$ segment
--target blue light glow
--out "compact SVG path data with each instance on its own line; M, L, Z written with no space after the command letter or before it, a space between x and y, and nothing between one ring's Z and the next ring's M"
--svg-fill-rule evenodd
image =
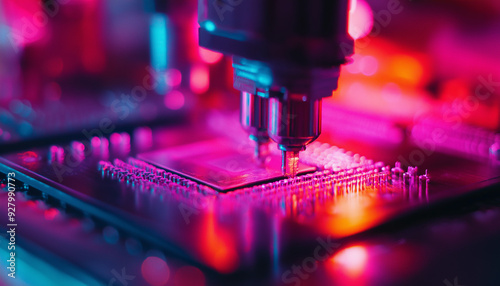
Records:
M168 42L167 33L167 16L160 14L153 14L151 21L150 31L151 59L152 65L155 70L160 71L166 69L168 62L168 51L167 40Z
M205 21L203 24L204 27L207 31L212 32L216 30L216 25L211 21Z
M151 58L151 64L152 68L156 71L155 80L157 84L155 90L160 94L165 94L167 89L166 77L163 76L168 66L168 19L166 15L160 14L154 14L152 17L150 27L150 36Z
M271 75L269 74L261 74L258 76L258 80L262 85L269 86L272 84L273 80Z

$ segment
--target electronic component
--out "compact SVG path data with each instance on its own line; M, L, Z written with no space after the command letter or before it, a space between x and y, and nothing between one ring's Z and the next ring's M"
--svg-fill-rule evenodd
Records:
M239 1L236 9L225 2L212 3L207 0L199 0L200 46L233 56L234 78L234 87L241 92L241 121L244 127L250 134L250 138L256 142L256 154L260 155L259 146L267 141L267 135L265 131L268 125L268 135L282 151L282 173L293 178L297 173L299 152L304 151L306 145L317 139L321 131L321 107L322 99L331 96L333 90L337 89L340 67L353 52L353 39L347 34L348 0L337 1L321 0L287 3L280 1ZM269 119L264 115L269 109ZM229 8L232 13L226 13Z
M0 1L0 202L0 220L11 240L0 240L0 266L13 273L16 265L16 279L0 275L0 285L147 285L154 286L311 285L500 285L495 265L499 265L500 215L500 89L498 25L500 12L493 3L499 0L397 1L347 0L163 0L35 1Z
M277 179L282 178L280 160L276 155L272 155L267 158L266 162L256 162L248 150L239 150L233 145L223 140L213 140L180 146L153 152L138 154L139 158L149 163L165 169L172 172L205 184L221 191L226 191ZM299 174L313 172L317 168L298 163L297 169Z
M248 269L260 264L266 269L269 260L283 261L282 267L290 267L298 247L315 249L317 237L335 237L337 241L347 241L398 218L414 214L418 217L431 206L437 207L440 201L464 194L473 194L478 188L457 190L457 186L486 181L494 175L483 172L468 183L452 181L436 168L424 173L421 168L402 166L399 162L392 168L383 163L326 143L314 142L302 153L299 164L302 173L293 178L285 178L281 175L278 153L270 154L271 161L263 165L253 159L253 146L219 138L213 140L182 144L168 147L148 147L144 150L136 132L131 136L126 133L113 133L107 138L94 137L88 142L73 141L66 147L55 145L20 153L7 154L0 161L0 173L14 172L22 187L18 189L27 200L41 200L47 205L44 217L78 214L82 226L98 232L103 241L123 241L127 251L139 245L148 253L154 250L157 256L177 257L204 269L203 273L232 273L244 278ZM23 231L24 236L42 245L54 248L50 241ZM159 142L165 141L161 131L155 130ZM187 137L198 133L184 129L182 133ZM67 253L69 248L58 239L61 249ZM210 178L210 171L223 176ZM260 253L270 253L271 257L258 255ZM98 271L100 278L107 274Z

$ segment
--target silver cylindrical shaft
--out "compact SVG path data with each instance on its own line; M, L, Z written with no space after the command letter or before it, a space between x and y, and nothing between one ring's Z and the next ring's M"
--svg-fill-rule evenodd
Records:
M279 146L281 150L288 151L300 151L304 150L306 145L314 141L321 134L321 100L308 101L290 100L284 100L277 98L270 98L270 112L269 135Z
M298 98L299 100L291 99L285 100L281 98L270 98L270 117L268 133L271 139L277 143L282 152L282 168L283 174L290 177L294 177L298 171L298 166L299 152L305 150L306 145L314 141L321 134L321 100L300 100L302 98L307 99L307 97L294 95L292 98Z
M269 99L246 92L241 92L240 121L243 128L249 134L249 138L255 142L254 157L259 160L265 158L268 154L268 147L269 137L267 129L268 127L268 113Z

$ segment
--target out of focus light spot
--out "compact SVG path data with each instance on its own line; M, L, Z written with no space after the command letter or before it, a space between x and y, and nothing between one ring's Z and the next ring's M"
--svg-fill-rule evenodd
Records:
M400 101L402 98L403 93L400 87L400 86L395 83L387 83L382 89L381 94L382 92L382 98L387 102L391 102Z
M136 239L132 238L128 238L125 242L125 246L126 248L128 253L132 255L139 255L142 251L142 244Z
M58 216L60 212L56 209L55 208L51 208L49 209L44 211L44 215L45 219L50 220L52 220Z
M168 65L168 19L166 15L158 13L152 15L150 26L150 40L151 60L151 64L152 68L156 71L155 75L157 84L155 90L159 93L164 93L167 89L166 84L166 78L162 74L166 69Z
M352 74L356 74L360 73L360 62L362 58L362 56L358 54L354 54L351 58L352 60L353 61L345 66L345 67L348 72Z
M423 68L419 61L413 57L406 55L397 55L392 57L390 66L391 68L391 72L400 78L412 84L416 84L420 82L422 78L423 74Z
M359 275L364 269L366 265L368 254L367 256L367 251L365 247L361 246L353 246L344 249L339 252L334 256L330 259L334 262L333 263L345 269L349 275Z
M165 77L166 75L166 80L167 84L171 87L175 87L180 85L182 81L182 76L181 72L177 69L168 69L166 72Z
M219 62L222 59L223 55L223 54L206 49L202 47L199 47L199 53L200 57L205 63L212 64Z
M159 286L164 285L168 282L170 275L170 270L166 262L160 258L153 256L151 256L146 258L143 262L141 267L141 271L142 275L146 282L154 286Z
M19 125L18 128L18 130L21 136L28 136L32 134L33 132L33 127L30 123L26 121L22 121Z
M71 144L71 146L74 151L83 152L85 149L85 145L82 143L78 141L73 141Z
M133 135L134 145L140 150L144 150L150 148L153 144L153 137L151 128L147 127L138 127L138 128L134 130Z
M24 163L32 163L38 161L38 154L32 151L28 151L23 153L18 154L20 158L21 158Z
M6 131L2 134L4 135L2 136L5 141L6 141L10 140L11 136L10 132Z
M12 112L16 114L20 114L22 113L24 109L24 104L19 100L15 99L10 102L9 107Z
M361 60L359 64L359 67L362 74L366 76L371 76L373 75L377 72L378 68L378 63L377 59L372 56L364 56Z
M103 237L106 242L111 244L115 244L118 242L119 238L119 234L117 230L114 227L108 226L103 229Z
M183 107L185 102L185 100L184 96L180 91L174 90L166 94L164 101L166 107L173 110L177 110Z
M213 261L217 270L222 273L230 273L234 271L237 267L238 261L238 256L234 249L227 247L220 246L219 249L215 250L215 253L213 253L214 257L213 256Z
M168 20L166 16L158 13L153 15L151 19L150 34L151 44L150 42L151 50L151 63L154 69L158 71L166 69L167 65L167 52L168 54L167 46L167 20Z
M120 132L121 138L121 143L124 145L130 145L131 141L130 138L130 134L126 132L122 132L121 134Z
M370 32L373 26L373 14L370 6L363 0L359 0L355 1L351 1L351 5L350 12L348 32L355 40L367 36Z
M207 31L211 32L215 31L216 27L216 25L211 21L205 21L202 25Z
M258 75L258 79L259 83L260 83L267 86L271 85L273 81L272 76L269 74L263 73Z
M186 266L181 268L175 273L173 280L174 278L174 286L182 286L186 285L195 286L204 286L205 284L205 277L201 270L195 267L190 266Z
M29 207L34 208L38 207L37 206L35 202L36 201L27 201L26 205Z
M190 87L192 91L199 94L204 93L208 90L209 86L209 71L206 65L196 65L192 67L190 77Z
M101 145L101 139L99 137L95 136L96 137L92 137L91 141L92 147L97 148Z
M111 133L110 140L112 145L116 145L120 144L122 139L120 134L118 133L113 133L112 135Z

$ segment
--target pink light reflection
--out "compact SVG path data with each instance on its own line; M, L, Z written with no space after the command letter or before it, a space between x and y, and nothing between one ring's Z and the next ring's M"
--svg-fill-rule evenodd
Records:
M355 1L351 1L351 5L350 12L348 32L355 40L365 37L369 34L373 26L373 14L370 6L363 0L359 0Z
M150 285L157 286L165 285L168 281L170 277L170 270L166 262L162 259L158 257L152 256L148 256L143 262L141 266L141 272L143 277Z
M113 133L112 135L111 133L110 140L112 145L116 145L120 144L122 140L121 135L122 134L117 133Z
M149 148L153 145L153 137L151 128L147 127L140 127L136 129L135 128L133 135L134 145L140 150L145 150Z
M379 64L378 66L378 61L375 57L371 56L364 56L360 62L360 69L362 74L366 76L371 76L375 74L378 70Z
M362 246L352 246L342 250L335 255L331 259L333 263L345 269L350 276L358 276L365 270L368 258L368 256L366 248Z
M93 148L97 148L100 147L101 143L101 139L98 137L96 136L91 139L91 143Z
M169 86L174 87L178 86L181 84L182 80L182 74L179 70L175 69L168 69L166 72L166 81Z
M175 90L174 90L166 94L166 95L164 99L165 106L170 109L172 110L176 110L180 109L184 106L185 102L184 94L179 91Z

